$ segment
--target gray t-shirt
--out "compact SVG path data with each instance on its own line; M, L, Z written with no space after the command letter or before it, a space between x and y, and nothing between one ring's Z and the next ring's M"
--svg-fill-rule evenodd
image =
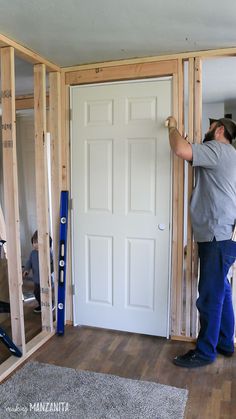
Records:
M231 145L214 140L201 144L192 144L193 156L192 164L196 169L196 181L191 200L190 208L192 224L195 240L201 242L212 241L214 237L218 241L231 239L232 232L236 219L236 149Z

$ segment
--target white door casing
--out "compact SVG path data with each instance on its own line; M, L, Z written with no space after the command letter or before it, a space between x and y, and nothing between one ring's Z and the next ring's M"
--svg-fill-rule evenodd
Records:
M73 204L72 225L73 247L73 280L75 289L74 304L74 323L93 326L161 336L168 336L169 255L170 251L171 164L168 133L164 123L167 116L171 114L171 79L161 79L154 81L134 82L72 87L71 92L71 106L72 110L71 133L72 191Z

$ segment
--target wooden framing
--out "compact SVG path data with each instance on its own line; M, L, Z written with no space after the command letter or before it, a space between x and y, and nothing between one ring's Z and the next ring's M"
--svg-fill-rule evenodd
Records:
M35 155L36 177L36 198L37 210L38 232L39 262L41 299L42 317L42 330L53 332L52 305L51 276L49 237L49 213L48 192L47 169L46 146L45 135L46 137L46 69L44 64L36 64L34 67L34 98L35 120Z
M49 112L49 127L50 135L51 157L51 180L52 202L52 234L54 254L54 285L55 283L54 292L55 304L57 307L57 293L58 271L58 254L57 250L59 247L59 231L60 201L61 179L61 114L61 74L58 72L49 72L49 84L50 88L49 95L49 101L50 105Z
M122 64L112 67L99 67L94 69L82 70L71 72L66 73L65 82L68 85L76 85L88 83L92 83L114 81L143 78L156 77L166 75L171 75L177 72L177 60L171 60L169 61L163 61L157 62L133 64Z
M183 210L183 166L183 162L173 154L172 161L172 215L172 270L171 275L172 279L171 284L171 335L181 335L182 313L182 288L183 266L183 216L182 218ZM178 63L178 72L173 78L173 98L175 98L173 105L173 112L178 122L179 131L182 133L184 128L183 121L183 62L179 58Z
M193 236L190 218L189 204L194 184L194 171L191 165L188 165L187 171L188 181L187 199L188 203L187 216L187 243L186 266L185 286L186 290L185 299L185 327L183 332L186 337L191 337L195 338L197 335L197 313L195 308L195 304L197 297L198 273L198 262L197 247L193 240ZM200 142L202 134L201 125L202 89L201 57L196 58L189 58L188 63L188 140L191 142Z
M12 357L0 366L0 380L2 380L24 361L53 335L50 277L48 210L45 154L44 139L46 131L46 106L49 107L49 125L51 134L52 158L54 233L56 230L56 223L55 219L58 215L58 200L60 189L70 189L70 170L69 125L70 121L69 85L147 78L169 75L173 75L173 113L177 119L179 130L184 133L183 90L184 83L183 66L184 60L189 60L189 109L188 114L189 138L200 140L201 130L201 57L236 56L236 48L188 53L104 63L98 63L62 69L34 52L0 34L0 42L2 66L2 92L10 91L12 95L4 94L2 99L3 115L3 137L4 185L7 240L10 244L11 254L8 255L11 293L13 339L23 349L23 357L19 359ZM43 304L42 319L43 332L26 345L25 343L21 289L22 284L19 242L19 219L15 133L15 109L28 109L34 107L35 113L36 165L37 181L37 207L40 255L40 275L42 279L42 287L47 293L42 292L42 300ZM187 233L186 290L183 289L183 234L184 186L184 166L177 158L173 157L173 230L172 253L172 307L171 314L172 322L171 329L172 339L191 340L196 336L196 316L195 303L197 279L197 263L196 252L193 246L192 235L189 222ZM34 64L35 84L34 96L20 97L15 100L14 83L14 53ZM68 267L66 318L68 323L72 323L72 296L71 267L69 262ZM45 77L47 69L49 73L50 90L49 105L46 100ZM188 195L190 196L194 174L188 169ZM71 260L71 251L69 242L68 259ZM183 308L183 298L186 298L185 312ZM55 247L58 237L54 235ZM234 270L234 280L236 283L236 275Z
M42 309L46 316L42 312L43 320L43 331L29 342L25 345L25 335L23 313L22 290L22 279L20 249L19 222L18 187L17 176L15 110L30 109L35 108L36 130L36 136L41 135L41 140L44 138L46 123L45 113L44 108L49 106L49 97L41 96L41 92L45 89L45 70L61 73L61 69L57 66L35 53L4 36L0 34L1 62L1 73L2 93L1 97L2 107L2 128L3 150L4 192L6 231L6 236L9 246L8 261L11 310L12 336L13 340L22 350L23 356L19 359L12 356L0 366L0 382L30 356L35 351L47 341L54 334L52 320L52 314L50 310ZM35 97L32 95L23 96L15 98L14 56L17 55L26 60L34 64L39 65L40 70L44 75L39 82L38 77L38 70L35 70L35 82L36 86L35 93ZM50 254L44 248L47 247L48 240L43 237L43 253L41 249L44 269L49 270L49 265L46 254ZM42 237L45 227L45 219L39 221L39 233ZM57 118L58 130L58 137L54 137L58 145L60 140L59 136L61 121ZM60 86L57 85L54 90L53 96L58 95L57 89L60 93ZM38 176L38 183L44 180L40 173ZM46 298L46 305L51 299L49 294ZM60 109L60 95L58 98L59 104L58 108ZM56 132L55 123L52 131ZM40 195L39 186L37 194ZM54 104L55 106L55 100L51 99ZM43 126L43 135L41 130Z
M105 82L121 80L128 80L152 78L162 76L173 76L174 80L178 80L178 60L165 60L163 61L151 62L130 63L117 66L107 66L96 68L78 70L74 72L65 72L64 83L64 98L62 99L64 116L64 125L62 130L64 134L62 138L62 147L65 147L65 161L62 165L63 169L63 174L65 170L68 175L62 175L62 181L67 189L68 188L69 182L68 173L69 157L69 143L68 139L69 131L69 116L70 112L69 108L68 89L68 85L91 83ZM73 316L72 309L72 283L71 272L67 271L67 297L68 295L66 317L67 322L72 320ZM178 83L173 82L173 107L174 114L177 118L178 107L179 108L176 97L175 90L178 91ZM71 250L70 246L71 240L69 240L68 259L71 260ZM178 165L174 170L176 176L178 171ZM174 272L174 277L177 278L178 274Z
M68 85L75 85L96 83L154 77L173 74L173 114L177 117L179 131L184 134L184 73L183 69L184 61L189 60L189 98L188 123L191 142L194 139L199 142L201 137L202 87L201 55L209 57L236 55L236 48L224 50L218 50L185 54L178 54L162 57L151 57L122 61L85 65L63 69L65 74L65 88L68 92ZM184 261L184 218L185 175L188 179L188 201L192 192L194 176L191 166L186 171L184 162L173 156L173 210L172 265L171 314L171 335L172 339L194 340L197 334L197 314L195 304L197 296L198 266L197 248L193 241L192 230L188 213L187 220L187 252L186 261ZM68 134L69 130L65 128L65 141L69 144ZM69 107L65 115L69 116ZM183 270L186 263L186 271Z
M194 135L195 141L199 143L201 142L202 134L202 126L201 122L202 118L202 59L201 57L197 57L196 59L195 57L194 76L195 74L194 87L195 87L194 94L195 103L194 110L195 115L194 124Z
M33 64L41 63L46 65L47 70L52 71L60 71L60 67L49 61L44 58L37 53L21 45L15 41L2 34L0 34L0 47L9 46L10 46L15 49L16 55L17 55L23 59L30 62Z
M127 80L152 78L160 76L173 76L173 112L178 121L181 132L183 129L183 93L183 64L182 60L165 60L159 62L127 64L116 66L110 66L98 69L94 68L86 70L84 69L66 73L64 89L66 95L68 92L68 85L90 83L105 82L117 80ZM176 205L174 205L173 218L173 247L176 249L173 251L172 284L173 289L172 296L172 332L176 335L180 334L182 314L181 302L182 298L183 253L183 224L182 220L183 206L183 179L183 163L173 155L173 177L174 181L173 194L176 200ZM67 124L67 129L64 125L64 130L65 136L68 135L68 125L69 107L66 105L65 114L65 124ZM67 320L71 320L72 316L72 311L67 310ZM66 144L66 136L63 143ZM70 285L71 279L68 274L69 280ZM62 103L66 103L65 99ZM65 155L67 157L68 151ZM69 143L67 142L67 148Z
M40 333L35 337L28 343L26 344L26 348L24 356L21 358L16 358L13 356L10 357L4 362L0 365L0 383L10 374L24 362L38 349L50 339L54 334L53 332L50 333L45 331Z
M152 56L139 58L135 58L123 60L118 60L103 62L87 64L76 65L76 66L65 67L61 69L66 75L72 72L75 72L83 70L87 70L105 68L118 66L122 65L133 64L140 64L158 62L163 61L180 59L184 61L190 58L201 57L208 58L236 56L236 46L231 48L214 49L212 50L198 51L182 53L173 54L158 56Z
M62 127L61 126L62 131L61 156L62 156L61 163L62 177L61 175L62 186L62 190L70 190L70 172L68 169L70 166L70 139L69 141L70 133L70 114L69 91L69 85L66 85L65 74L63 71L61 78L62 104L62 121L61 119ZM66 323L68 324L73 322L73 298L72 275L72 267L70 262L67 266L66 294L66 295L70 297L66 299L66 316L65 314ZM68 229L68 238L67 261L72 260L71 249L71 231L72 230ZM69 225L71 220L69 211L68 217L68 221Z
M15 88L14 61L14 49L11 47L1 48L1 86L2 90L1 94L2 98L2 129L3 151L4 192L5 214L8 262L8 271L9 289L13 291L9 293L10 295L11 317L12 337L14 341L22 350L23 354L25 353L25 337L23 313L22 290L21 252L20 247L19 205L18 200L17 160L16 151L16 143Z
M192 192L193 186L193 170L192 166L188 163L187 170L187 199L188 203L187 218L187 243L186 256L185 263L186 261L185 284L185 302L186 300L185 309L185 332L186 336L190 337L192 332L191 327L192 304L193 270L193 236L190 218L189 204ZM194 135L194 58L190 58L188 62L188 128L188 140L193 143Z
M32 95L24 95L20 96L16 96L15 104L16 108L16 111L28 109L33 109L34 107L34 96ZM49 107L49 95L46 95L46 104L47 110Z

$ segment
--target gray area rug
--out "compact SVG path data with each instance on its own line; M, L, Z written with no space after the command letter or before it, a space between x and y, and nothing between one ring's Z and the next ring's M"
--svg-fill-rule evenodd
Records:
M108 419L178 419L184 418L184 412L187 400L187 390L159 384L152 382L127 379L112 375L83 371L35 362L29 362L2 385L0 389L0 418L53 418Z

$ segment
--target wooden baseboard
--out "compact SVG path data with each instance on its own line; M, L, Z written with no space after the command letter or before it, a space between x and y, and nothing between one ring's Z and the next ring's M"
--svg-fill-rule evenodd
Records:
M191 342L195 343L196 342L196 338L185 336L172 335L170 339L172 340L179 341Z

